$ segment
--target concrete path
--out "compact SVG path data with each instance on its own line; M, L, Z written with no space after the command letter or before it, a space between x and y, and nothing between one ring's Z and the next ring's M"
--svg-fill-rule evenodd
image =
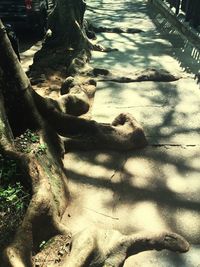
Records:
M103 45L120 50L108 53L94 52L92 59L93 66L117 71L121 73L133 72L137 70L143 70L149 67L162 68L183 77L175 82L145 82L129 83L99 82L93 106L93 119L103 122L111 122L115 116L122 112L132 113L139 122L143 125L150 145L143 150L124 153L105 151L70 153L65 156L65 164L71 196L71 204L63 220L74 233L92 224L102 227L117 229L124 233L129 233L144 230L154 231L167 229L183 235L191 244L191 250L183 255L167 252L143 252L127 260L124 266L129 267L200 267L200 122L200 91L195 76L199 70L199 52L185 39L176 32L167 21L143 0L88 0L89 9L87 15L96 26L116 27L120 26L140 29L145 32L134 34L125 34L103 33L98 35L98 41Z

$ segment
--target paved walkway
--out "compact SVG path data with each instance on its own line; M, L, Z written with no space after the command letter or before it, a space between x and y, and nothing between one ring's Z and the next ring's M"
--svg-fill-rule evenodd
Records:
M183 77L175 82L145 82L129 83L99 82L93 106L93 119L103 122L111 122L115 116L122 112L132 113L143 126L149 142L149 146L143 150L124 153L105 151L84 152L67 154L65 158L65 165L68 177L71 194L71 206L63 220L75 233L87 225L96 224L102 227L108 227L117 229L125 233L144 230L171 230L183 235L191 244L191 250L186 254L177 254L166 251L160 252L143 252L131 258L125 263L125 267L196 267L200 266L200 123L200 92L195 75L199 70L199 52L186 40L182 38L160 14L156 14L152 8L143 0L88 0L89 9L87 15L95 25L110 27L124 26L143 30L144 32L136 34L114 33L102 33L98 35L98 41L103 45L118 49L118 51L108 53L94 52L92 59L93 66L117 71L121 73L145 69L149 67L166 69Z

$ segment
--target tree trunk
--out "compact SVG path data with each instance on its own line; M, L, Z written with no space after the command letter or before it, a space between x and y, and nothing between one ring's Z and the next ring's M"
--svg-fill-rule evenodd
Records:
M86 7L86 4L84 0L58 0L54 9L52 13L50 14L49 19L49 26L52 31L53 36L58 40L58 39L66 45L77 49L84 46L86 43L87 38L84 31L83 22L84 15Z
M60 223L62 215L67 208L69 193L67 186L62 164L63 146L67 149L79 148L84 149L93 149L102 147L123 150L144 147L147 143L143 130L137 121L128 114L121 114L110 124L102 124L67 114L61 107L62 98L57 100L43 98L34 91L17 58L14 53L3 26L0 20L0 47L1 55L0 67L1 71L0 84L0 120L1 142L0 149L3 154L15 158L27 178L31 181L33 195L22 224L19 228L13 241L4 251L3 266L21 267L38 266L69 266L73 267L94 266L121 266L127 257L138 252L151 249L162 249L166 248L175 251L186 252L190 245L181 237L173 233L145 234L125 236L114 230L88 229L74 236L67 230L67 226ZM28 153L19 152L14 144L13 132L15 136L21 134L27 128L34 130L39 137L38 145ZM62 257L49 265L44 258L40 259L39 246L44 239L52 241L46 249L48 255L48 248L56 244L58 238L65 247L65 252ZM81 5L82 11L75 12L75 4L83 4L83 1L59 1L71 10L71 18L76 16L75 25L81 26L85 7ZM40 154L38 148L45 143L47 149ZM59 135L67 137L63 144ZM105 246L102 253L101 244ZM62 19L65 14L60 13ZM26 117L23 121L21 116ZM57 9L62 7L56 5Z

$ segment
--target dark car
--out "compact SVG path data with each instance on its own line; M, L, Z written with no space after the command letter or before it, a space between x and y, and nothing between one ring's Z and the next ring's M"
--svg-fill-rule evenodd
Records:
M54 5L54 0L0 0L0 17L4 23L8 23L12 25L15 29L18 28L29 28L34 30L37 29L37 33L40 34L44 34L46 26L48 13L52 8Z

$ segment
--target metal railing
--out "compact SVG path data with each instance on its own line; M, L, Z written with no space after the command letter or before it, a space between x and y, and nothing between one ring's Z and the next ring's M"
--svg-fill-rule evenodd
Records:
M175 12L177 15L181 12L184 12L185 14L185 20L189 22L194 27L198 27L200 24L200 0L162 0L169 3L171 8L175 8Z

